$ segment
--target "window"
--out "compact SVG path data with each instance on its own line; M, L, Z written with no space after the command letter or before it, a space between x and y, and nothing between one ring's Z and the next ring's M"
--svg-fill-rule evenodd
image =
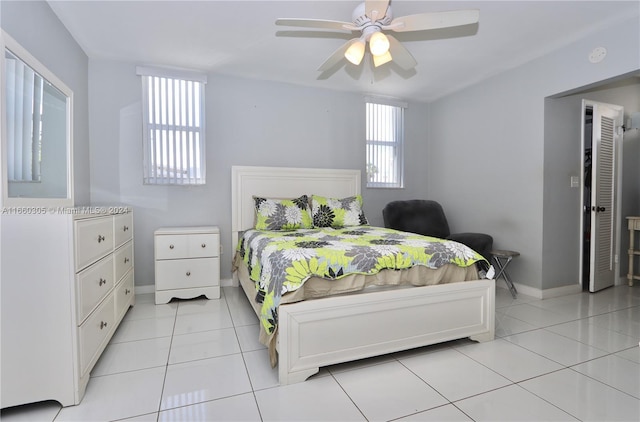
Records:
M366 101L366 159L367 187L394 188L403 188L403 147L404 125L404 109L407 105L391 105Z
M180 72L160 69L137 67L137 74L142 75L143 109L143 151L144 159L143 178L145 184L200 185L205 183L205 125L204 102L204 86L206 82L206 76L188 72Z

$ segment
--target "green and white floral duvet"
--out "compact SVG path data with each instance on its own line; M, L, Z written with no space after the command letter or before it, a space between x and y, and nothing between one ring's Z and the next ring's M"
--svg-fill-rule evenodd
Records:
M337 280L349 274L375 274L385 269L401 270L420 265L435 269L450 263L465 268L485 258L466 246L456 242L383 228L370 226L356 226L339 229L323 228L288 231L268 231L250 230L244 233L237 247L237 252L248 268L250 277L257 285L257 299L261 306L261 323L268 334L274 333L277 326L277 309L283 294L298 289L310 277L319 277L331 280Z

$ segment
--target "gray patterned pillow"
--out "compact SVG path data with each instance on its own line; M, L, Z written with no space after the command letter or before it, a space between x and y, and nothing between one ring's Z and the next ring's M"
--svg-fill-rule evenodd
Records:
M309 201L307 196L305 195L294 199L277 199L258 197L254 197L256 216L255 230L291 230L312 228L312 220L309 211Z

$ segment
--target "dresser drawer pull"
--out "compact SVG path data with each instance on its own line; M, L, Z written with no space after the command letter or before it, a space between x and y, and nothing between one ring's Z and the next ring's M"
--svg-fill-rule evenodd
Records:
M169 247L169 249L174 249L174 245L172 243Z
M131 293L131 290L129 289L125 289L125 295L127 295Z
M201 246L202 248L206 248L206 244L204 242Z
M101 278L99 280L99 286L101 286L107 283L107 281L105 279Z
M103 321L101 321L100 325L100 329L105 329L103 328L107 327L107 322Z
M190 270L189 272L188 270L186 273L187 276L190 276L191 274Z
M102 243L101 242L106 240L105 236L99 235L98 238L98 243Z
M126 258L125 256L124 261L125 264L129 262L130 260L127 256Z
M123 225L123 231L125 232L129 230L129 227L125 225L124 227Z

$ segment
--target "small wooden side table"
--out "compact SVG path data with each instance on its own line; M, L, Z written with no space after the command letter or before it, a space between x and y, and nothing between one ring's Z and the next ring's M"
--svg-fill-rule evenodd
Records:
M627 279L628 277L628 285L633 286L635 280L640 280L640 274L634 274L634 266L635 256L640 256L640 246L636 247L636 240L634 235L636 230L640 232L640 216L627 216L628 224L630 244L628 252L629 259L628 272Z
M496 282L501 275L503 277L514 299L517 297L517 290L506 271L506 269L510 262L516 257L520 255L520 253L515 251L507 250L492 250L490 253L492 254L494 263L495 263L498 270L495 278Z

